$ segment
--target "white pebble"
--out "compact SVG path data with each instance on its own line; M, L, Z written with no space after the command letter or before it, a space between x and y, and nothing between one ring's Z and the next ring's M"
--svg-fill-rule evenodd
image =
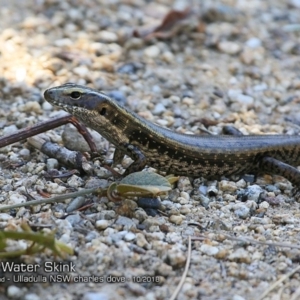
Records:
M105 42L112 43L112 42L116 42L118 41L118 37L116 33L104 30L103 30L99 32L99 39Z
M167 62L170 63L174 62L174 56L172 52L168 51L164 52L162 55L162 59Z
M4 127L2 133L3 131L3 135L9 135L16 132L17 130L18 132L18 130L17 126L13 124L14 125L11 125Z
M13 217L6 213L0 213L0 221L7 221L13 218Z
M51 182L50 181L45 184L45 187L47 191L48 192L52 194L53 193L60 194L65 192L66 191L66 187L62 186L59 186L57 183Z
M290 5L296 8L300 8L300 0L289 0Z
M73 70L73 72L77 75L81 77L85 77L86 76L90 73L89 69L85 66L78 66L80 67L75 67Z
M36 101L29 101L27 102L23 105L20 107L19 108L20 111L29 112L34 112L38 114L42 113L42 110L40 104Z
M229 99L233 102L237 102L241 104L243 104L249 106L253 105L254 101L254 98L250 96L242 94L240 90L234 90L232 89L228 91L228 95Z
M178 201L181 205L188 204L189 201L185 198L182 197L178 197L177 199L177 203Z
M211 256L216 255L219 251L220 250L216 247L206 244L202 244L200 248L200 251L205 254Z
M71 39L67 38L62 38L64 39L59 39L54 41L54 45L60 48L62 47L69 46L73 45L73 41Z
M255 37L253 37L246 41L246 46L250 47L251 48L256 48L261 46L261 40Z
M221 181L220 181L218 186L219 190L223 191L234 192L237 190L237 187L235 182L227 181L228 180L223 180Z
M181 193L180 191L180 196L184 198L188 201L190 200L190 195L186 192L182 191Z
M234 55L240 52L241 48L239 44L229 41L223 41L218 44L218 49L222 52L227 54Z
M28 293L30 294L26 294L24 297L24 300L40 300L41 298L37 295L33 293Z
M264 201L263 202L259 204L259 208L262 209L268 209L270 205L268 202Z
M49 111L53 110L53 106L49 103L45 101L42 105L42 109L45 111Z
M52 158L48 158L50 159L47 159L47 164L46 162L47 170L49 171L53 169L57 169L59 164L57 159Z
M229 262L230 261L233 261L241 263L245 263L249 264L251 261L251 255L250 257L249 252L242 248L238 248L238 249L231 253L228 257Z
M237 295L233 295L233 298L231 299L236 300L245 300L245 298L241 296Z
M14 192L14 193L9 196L9 204L18 204L26 202L26 197L24 196Z
M155 46L157 45L153 45L148 47L144 50L144 55L150 58L155 58L160 54L160 50L159 47Z
M237 203L239 204L234 205L234 211L235 215L242 219L246 219L249 216L250 210L247 206L241 203Z
M109 224L107 220L99 220L97 221L96 221L95 225L97 229L102 230L106 229L109 225Z
M179 225L182 223L183 219L184 218L180 215L171 215L169 219L170 222L174 224Z
M142 248L149 249L150 247L150 245L143 234L141 233L137 233L136 236L136 245Z
M133 233L132 232L128 232L124 237L124 240L128 242L134 240L136 237L137 236Z
M24 158L29 158L30 156L30 151L26 148L24 148L19 151L19 155L23 157Z
M22 289L16 286L12 285L10 286L8 286L7 291L7 296L12 299L17 299L22 297L24 293Z
M70 178L69 178L67 182L70 187L77 188L83 185L84 183L83 179L80 177L76 175L74 175Z
M160 115L162 113L166 110L165 106L161 103L157 103L154 108L152 113L155 115Z

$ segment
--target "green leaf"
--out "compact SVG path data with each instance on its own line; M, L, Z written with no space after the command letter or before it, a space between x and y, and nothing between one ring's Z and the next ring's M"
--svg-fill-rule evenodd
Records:
M150 172L136 172L131 174L130 174L121 180L120 184L130 185L143 186L165 186L171 188L171 186L168 180L164 177L156 173Z

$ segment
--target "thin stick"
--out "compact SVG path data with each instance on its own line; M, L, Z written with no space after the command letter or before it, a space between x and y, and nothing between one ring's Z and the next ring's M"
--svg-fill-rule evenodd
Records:
M183 285L187 275L190 264L191 256L191 236L188 236L188 245L187 258L184 272L183 273L179 284L174 292L171 297L170 300L175 300L177 297Z
M85 126L78 122L76 118L70 115L64 115L66 116L56 118L43 122L34 125L20 130L15 133L1 137L0 140L0 148L4 147L11 144L18 142L30 137L44 132L48 130L56 128L65 124L69 123L73 124L82 135L87 142L92 152L95 153L97 152L96 147L91 135L88 131Z
M57 202L61 202L67 199L85 195L88 194L96 192L96 191L100 193L104 191L103 190L97 187L94 188L86 189L72 193L62 195L46 199L29 201L24 203L21 203L13 205L9 205L1 207L0 206L0 211L2 211L20 207L33 206L43 204L47 204Z
M293 270L289 273L283 276L268 288L257 300L261 300L265 297L266 297L268 293L269 293L281 283L285 280L290 277L299 270L300 270L300 264L298 267Z

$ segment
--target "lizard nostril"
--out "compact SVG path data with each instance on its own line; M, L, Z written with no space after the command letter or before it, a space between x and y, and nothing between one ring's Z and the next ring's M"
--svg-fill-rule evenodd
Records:
M53 91L48 89L48 91L47 89L44 93L45 98L48 98L46 97L50 98L49 97L52 98L53 98L54 94L54 92Z

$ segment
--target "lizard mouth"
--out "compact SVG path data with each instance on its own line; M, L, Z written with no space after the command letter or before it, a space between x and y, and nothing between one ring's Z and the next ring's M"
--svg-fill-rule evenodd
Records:
M52 103L56 103L57 96L57 92L55 88L49 88L51 89L47 89L44 93L44 97L48 102Z

